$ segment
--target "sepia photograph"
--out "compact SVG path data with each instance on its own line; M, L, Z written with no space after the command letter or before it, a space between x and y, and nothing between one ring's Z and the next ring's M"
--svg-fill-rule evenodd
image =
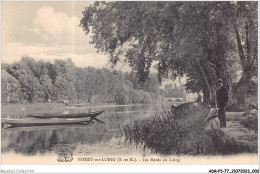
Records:
M66 1L62 2L40 1L35 2L23 1L2 1L1 6L1 164L55 164L63 165L74 164L89 165L102 164L125 165L153 165L157 164L179 165L183 164L190 165L239 165L243 164L258 165L258 12L258 1ZM239 173L258 173L259 169L239 169L228 172ZM213 168L208 173L222 173L224 172Z

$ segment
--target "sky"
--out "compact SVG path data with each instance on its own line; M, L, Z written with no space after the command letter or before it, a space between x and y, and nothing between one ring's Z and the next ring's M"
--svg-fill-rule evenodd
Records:
M53 62L56 59L64 59L71 58L75 65L79 67L83 67L92 66L98 68L111 68L111 64L109 61L109 57L103 53L97 53L94 45L89 44L90 36L85 34L82 27L79 26L80 20L83 16L82 11L94 2L89 1L67 2L21 2L6 2L2 2L2 9L1 13L2 19L2 42L1 59L2 63L12 63L19 60L23 57L30 57L36 60L41 60ZM131 69L128 65L120 64L116 67L117 70L126 71L130 71ZM176 83L179 87L178 81L173 82L169 80L162 84ZM186 79L182 79L183 83Z
M18 61L24 56L30 57L39 60L52 61L55 59L64 59L71 58L75 65L80 67L93 66L98 68L107 67L110 65L108 56L103 53L96 53L96 50L93 45L89 44L90 36L85 35L84 30L79 26L83 10L93 2L83 2L2 2L2 63L13 63L14 61Z

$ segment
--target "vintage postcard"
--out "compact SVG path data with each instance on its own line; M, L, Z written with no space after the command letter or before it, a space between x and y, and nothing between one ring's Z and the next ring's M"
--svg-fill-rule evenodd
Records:
M1 5L1 153L1 164L42 164L121 165L129 164L134 165L179 165L183 164L210 165L238 165L243 164L258 165L258 7L258 1L93 1L71 1L59 2L41 1L36 2L18 1L14 2L4 1ZM259 173L258 168L250 169L234 169L226 172L224 166L222 173L232 172ZM219 173L221 169L212 169L211 173Z

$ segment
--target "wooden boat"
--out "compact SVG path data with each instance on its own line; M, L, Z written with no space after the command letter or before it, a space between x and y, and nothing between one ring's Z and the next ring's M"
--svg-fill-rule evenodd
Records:
M15 131L21 131L28 132L38 130L36 131L41 130L54 130L68 128L89 128L86 126L91 125L91 122L90 124L88 120L87 122L82 123L82 122L78 124L64 125L52 125L36 126L11 126L6 123L3 127L2 125L2 131L3 131L7 132L6 131L10 132Z
M31 117L41 119L59 118L68 118L66 119L73 118L84 118L91 117L89 118L93 119L99 115L104 112L104 110L102 111L87 113L71 114L52 115L30 115L27 117Z
M2 120L2 124L7 124L7 127L23 127L40 126L44 126L61 125L76 125L80 124L82 125L87 124L91 122L91 120L87 118L78 118L74 119L39 119L35 120L23 119L10 119Z
M8 125L8 129L10 127L23 127L40 126L44 126L63 125L85 125L94 121L94 120L101 123L105 123L100 120L96 118L99 115L105 111L99 111L97 112L87 113L75 114L55 115L42 116L34 115L29 116L27 117L38 118L36 119L2 119L2 127L4 127L4 125Z

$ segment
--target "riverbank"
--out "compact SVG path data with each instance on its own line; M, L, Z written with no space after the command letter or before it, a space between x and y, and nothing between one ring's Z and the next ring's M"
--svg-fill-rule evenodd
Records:
M246 146L250 152L257 153L258 145L258 133L243 126L241 123L247 117L243 116L244 112L228 112L226 113L227 121L227 128L221 128L223 132L224 132L228 135L234 137L237 142Z
M124 126L122 130L128 142L143 146L144 149L149 148L155 153L167 155L173 154L194 155L227 155L245 153L257 153L258 138L257 134L252 131L250 132L241 124L242 118L239 121L238 117L244 113L227 113L227 128L222 129L220 130L204 131L205 125L204 119L206 118L209 111L209 108L202 106L191 107L191 104L184 104L179 106L175 109L175 113L163 113L160 115L153 116L141 122L135 122Z

